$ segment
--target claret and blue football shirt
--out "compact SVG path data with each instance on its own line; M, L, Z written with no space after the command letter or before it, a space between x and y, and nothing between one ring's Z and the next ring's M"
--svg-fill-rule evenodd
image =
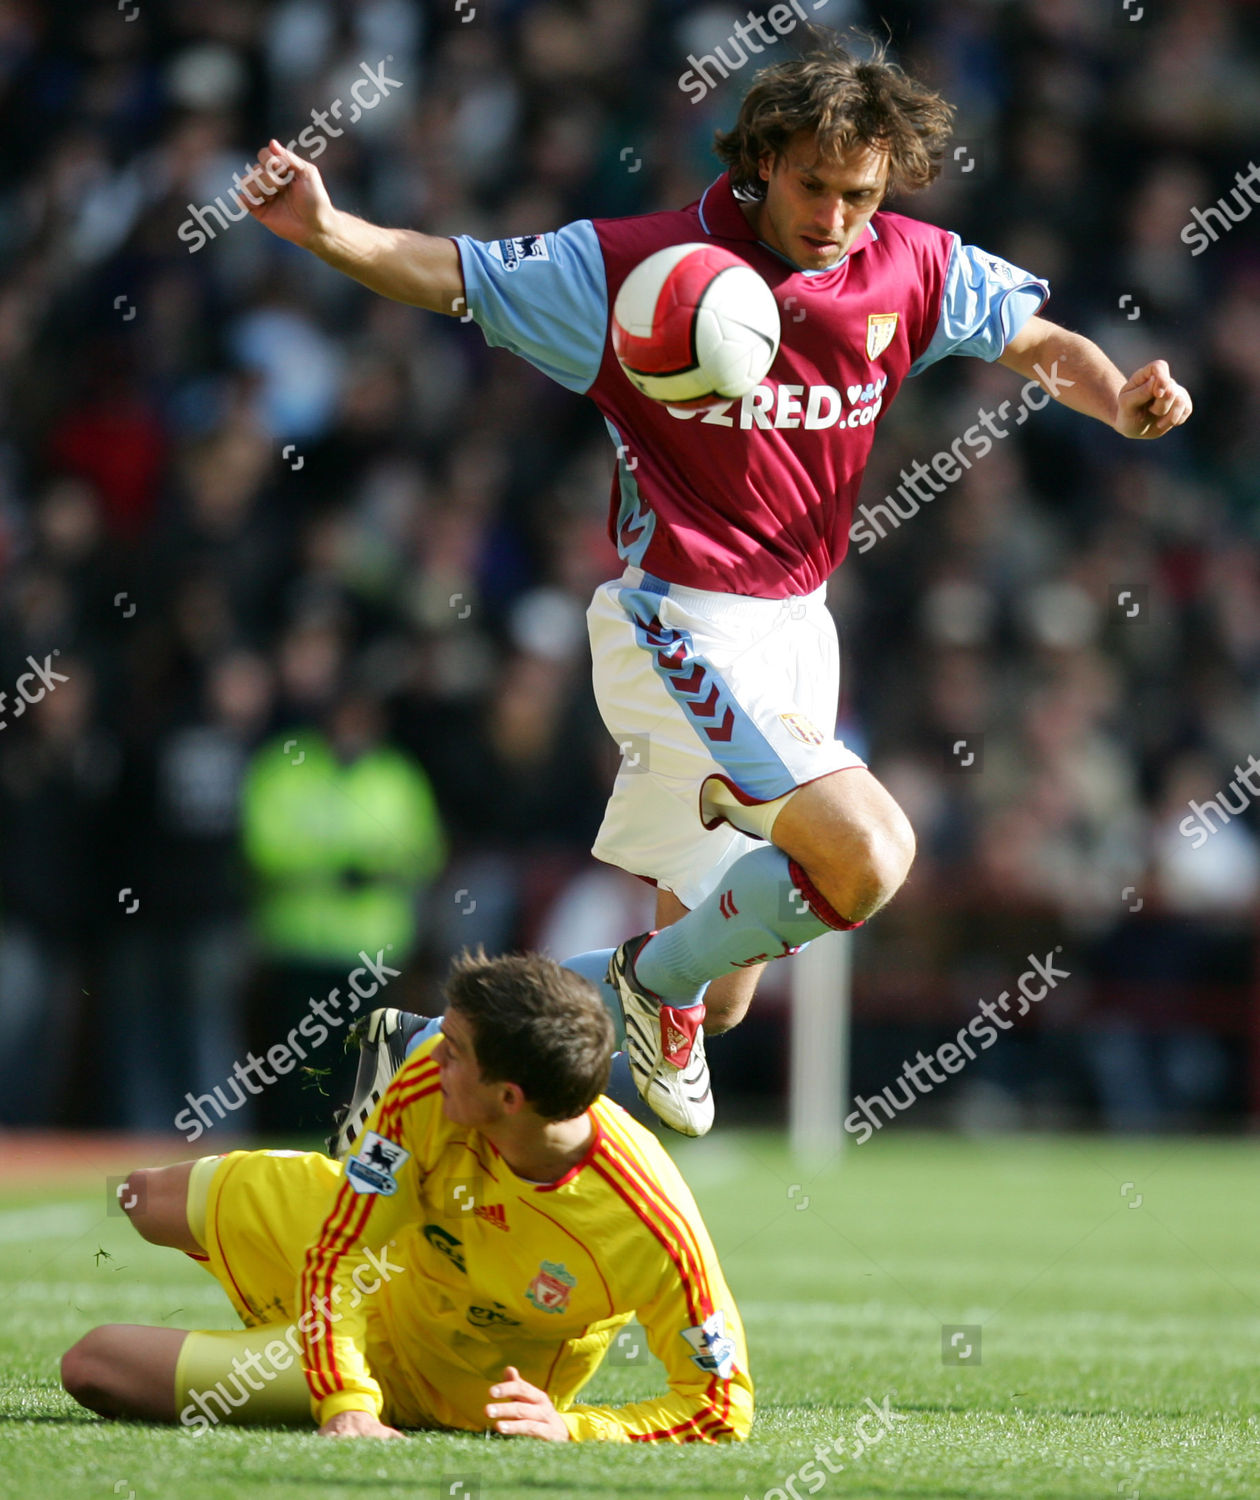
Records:
M904 380L951 353L994 360L1049 294L1047 283L942 229L892 212L877 212L843 260L825 271L803 271L756 237L726 172L685 209L614 219L576 221L552 232L487 242L457 235L468 308L490 345L508 348L569 389L597 402L617 450L608 530L622 559L661 579L696 588L771 598L810 593L826 580L845 555L854 506L878 421ZM780 307L782 345L765 380L747 395L704 413L670 408L641 395L623 374L611 346L609 313L625 276L644 258L670 244L711 241L739 255L766 279Z

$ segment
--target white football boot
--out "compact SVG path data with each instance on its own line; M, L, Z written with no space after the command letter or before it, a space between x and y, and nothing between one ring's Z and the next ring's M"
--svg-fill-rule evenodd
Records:
M668 1006L634 979L633 964L635 956L654 932L648 932L622 943L610 960L606 982L615 989L622 1005L625 1022L626 1048L632 1077L641 1097L664 1123L681 1134L692 1137L705 1136L714 1122L714 1109L702 1024L706 1013L703 1003L681 1008Z

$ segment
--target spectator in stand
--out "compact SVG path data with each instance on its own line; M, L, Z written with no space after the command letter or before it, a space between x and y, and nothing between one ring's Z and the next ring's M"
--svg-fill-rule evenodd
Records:
M362 1007L347 981L366 956L404 975L424 937L424 897L446 860L446 838L429 780L419 763L387 740L381 704L360 689L349 689L333 702L320 728L294 728L262 746L249 763L244 786L243 841L253 880L253 930L264 966L250 1038L259 1052L283 1040L307 1013L312 999L324 1000L338 989L340 1024L324 1047L330 1050L280 1078L257 1098L257 1122L267 1131L320 1126L328 1115L328 1100L311 1084L329 1066L346 1024L361 1009L403 1004L403 982Z
M117 908L120 892L110 888L115 871L103 834L120 764L116 742L93 723L93 679L88 664L65 653L51 659L58 681L17 720L12 696L0 716L6 723L0 745L0 1124L49 1125L61 1119L72 1057L63 1040L73 1034L91 972L89 965L111 906Z
M246 769L268 723L271 705L271 674L262 659L239 650L223 657L211 666L201 705L130 756L115 810L116 833L110 844L120 865L131 871L140 906L129 922L120 925L110 947L108 1049L115 1061L104 1072L116 1082L115 1120L128 1128L168 1132L189 1091L202 1094L231 1074L234 1062L244 1055L244 1009L251 951L247 927L247 889L241 849L241 804ZM253 1121L247 1108L233 1120L233 1130L246 1130Z

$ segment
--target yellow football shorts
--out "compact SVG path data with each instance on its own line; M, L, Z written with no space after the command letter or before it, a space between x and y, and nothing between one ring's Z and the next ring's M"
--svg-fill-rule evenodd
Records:
M190 1331L181 1348L175 1375L176 1411L182 1423L201 1432L219 1423L252 1424L262 1423L309 1424L312 1419L311 1399L302 1367L300 1337L294 1324L297 1283L307 1247L317 1239L340 1183L341 1166L322 1154L287 1151L236 1151L196 1161L190 1174L187 1196L187 1224L206 1254L202 1263L223 1287L246 1327L236 1331ZM388 1369L374 1370L385 1394L384 1422L392 1421ZM411 1425L422 1425L413 1399L406 1402Z

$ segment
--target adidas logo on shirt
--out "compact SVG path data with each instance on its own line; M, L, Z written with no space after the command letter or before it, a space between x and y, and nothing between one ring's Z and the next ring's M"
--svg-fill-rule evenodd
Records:
M481 1218L501 1229L508 1231L511 1227L507 1224L505 1206L501 1204L494 1205L478 1205L474 1210L474 1216Z

